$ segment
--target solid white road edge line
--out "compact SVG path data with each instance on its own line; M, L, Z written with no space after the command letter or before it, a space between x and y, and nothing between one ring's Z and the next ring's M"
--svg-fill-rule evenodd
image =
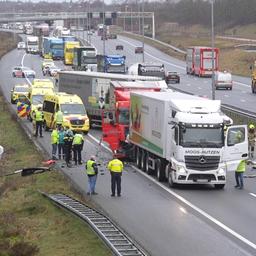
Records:
M252 193L249 193L251 196L256 197L256 194Z
M159 186L167 192L172 195L185 204L206 218L230 234L244 243L256 250L256 244L255 244L241 235L236 232L227 226L196 206L184 198L165 186L157 181L152 177L148 176L148 175L137 168L133 166L130 166L152 182ZM89 137L95 141L95 142L100 143L100 141L92 135L88 134ZM112 152L108 147L102 144L101 144L105 149L111 152Z
M156 57L152 55L145 51L145 53L149 56L158 60L172 66L179 68L179 69L186 70L184 67L177 65L171 63ZM138 46L131 43L130 42L123 39L120 39L120 41L126 42L128 44L134 47ZM240 82L234 81L234 83L244 86L249 87L249 85L245 84Z
M22 68L24 66L24 62L25 56L28 54L25 53L22 58L21 64ZM26 76L25 78L27 82L28 82L30 86L32 85L30 81Z

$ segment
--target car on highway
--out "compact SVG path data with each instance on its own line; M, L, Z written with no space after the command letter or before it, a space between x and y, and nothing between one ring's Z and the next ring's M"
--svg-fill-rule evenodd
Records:
M109 39L117 39L117 35L115 34L109 34Z
M55 65L53 59L48 58L50 59L47 58L46 60L46 57L43 61L41 66L42 70L47 66L54 66Z
M19 42L17 45L17 49L19 50L20 49L26 49L26 45L25 42Z
M215 84L215 88L216 90L221 89L232 90L233 84L232 76L231 73L225 70L222 72L219 71L215 72L215 79L214 77Z
M101 39L102 40L108 40L109 38L109 36L107 35L103 36L102 34Z
M43 72L42 70L44 76L49 75L49 76L53 76L55 77L60 70L61 72L61 68L59 68L54 65L49 65L51 66L46 65L43 70Z
M21 66L17 66L12 69L12 73L13 77L24 78L24 77L31 78L35 78L36 73L35 72L35 71L28 67Z
M135 47L135 54L137 54L140 53L138 54L143 53L143 47Z
M88 31L88 35L93 35L94 32L92 31Z
M13 104L17 103L18 99L23 96L28 97L29 91L29 85L27 84L16 84L11 91L11 103Z
M171 71L167 71L165 77L166 82L167 84L172 83L180 83L180 77L178 73L176 72Z
M116 50L123 50L124 49L123 45L116 45Z

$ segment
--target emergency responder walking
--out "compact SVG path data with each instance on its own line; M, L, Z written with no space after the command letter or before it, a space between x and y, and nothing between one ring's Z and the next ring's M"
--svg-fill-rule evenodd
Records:
M111 178L111 188L112 192L111 196L114 197L115 195L115 191L117 186L117 196L121 197L121 179L123 168L123 162L116 158L113 158L108 164L108 169L110 170Z
M62 125L63 123L63 114L61 110L59 109L55 114L54 118L55 124L58 130Z
M243 175L245 171L246 167L246 160L241 160L235 172L235 176L236 182L235 188L243 189L244 185L243 180Z
M252 159L253 159L254 151L255 147L256 137L255 126L252 124L250 124L249 127L248 137L249 143L249 158Z
M95 156L91 156L90 161L89 159L86 163L86 171L88 178L88 190L87 195L96 195L97 193L95 191L96 181L97 179L98 169L96 161Z
M59 136L58 132L56 128L55 127L52 131L51 136L52 152L52 158L53 160L57 160L57 157L56 156L58 144Z
M41 107L38 107L38 110L35 111L35 116L34 116L36 124L36 130L35 137L39 136L38 135L38 131L39 129L40 137L43 137L42 132L43 118L44 118L43 114L42 109Z
M64 140L65 156L65 160L68 168L69 167L70 167L71 154L72 148L73 137L73 133L71 129L67 129L66 131L65 129L64 136Z
M77 162L80 166L82 164L81 153L83 148L84 140L83 135L79 132L77 132L74 136L73 142L72 144L73 148L74 156L75 165L77 165Z

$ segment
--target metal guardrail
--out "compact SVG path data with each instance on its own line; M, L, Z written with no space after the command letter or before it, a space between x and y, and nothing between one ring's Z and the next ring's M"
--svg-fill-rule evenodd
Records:
M166 47L170 48L175 51L183 54L186 54L186 51L184 51L174 46L163 42L156 39L154 39L150 37L145 36L145 38L152 41L156 43L158 43ZM125 34L129 34L135 36L133 35L143 38L143 36L138 34L136 34L129 32L125 32Z
M43 192L39 192L52 201L57 205L69 211L79 217L90 225L93 230L97 233L116 256L146 256L148 255L144 252L122 231L108 218L101 213L64 194L47 194Z

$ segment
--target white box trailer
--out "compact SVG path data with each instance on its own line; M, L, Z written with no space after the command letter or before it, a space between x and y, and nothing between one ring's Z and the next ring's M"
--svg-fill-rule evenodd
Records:
M166 92L132 92L130 101L130 125L129 142L135 146L135 157L137 167L150 174L155 173L159 181L167 179L171 187L176 184L196 184L200 183L207 184L213 184L217 188L224 188L226 181L226 170L234 171L241 160L248 158L247 126L229 126L226 137L224 134L224 126L226 117L220 110L220 101L214 101L169 90Z

